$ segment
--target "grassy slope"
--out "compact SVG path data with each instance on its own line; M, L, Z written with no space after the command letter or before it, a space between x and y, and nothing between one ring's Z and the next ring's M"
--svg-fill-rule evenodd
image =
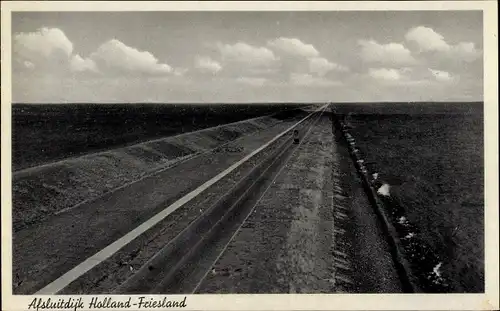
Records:
M228 124L220 127L173 137L167 137L163 139L86 155L16 173L13 176L13 222L14 230L18 230L55 213L64 208L70 207L87 199L96 198L111 190L168 166L189 156L214 148L239 137L267 129L280 122L277 118L266 117L255 120L249 120L236 124Z
M270 114L299 107L297 104L253 104L227 104L221 105L207 104L190 105L186 104L52 104L14 104L12 108L13 156L13 165L14 171L66 158L133 144L148 140L211 127Z

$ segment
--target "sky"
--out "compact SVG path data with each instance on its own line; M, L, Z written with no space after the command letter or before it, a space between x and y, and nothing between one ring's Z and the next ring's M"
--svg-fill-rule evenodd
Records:
M374 11L244 12L194 12L12 12L12 102L37 103L66 103L197 102L334 102L411 101L483 101L483 62L482 11Z

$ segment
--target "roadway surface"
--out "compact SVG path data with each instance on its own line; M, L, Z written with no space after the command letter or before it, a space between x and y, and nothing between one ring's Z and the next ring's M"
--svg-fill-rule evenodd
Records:
M98 199L14 233L13 248L13 294L172 293L280 293L401 292L401 286L375 215L363 191L345 147L338 145L333 136L331 120L326 109L322 109L303 119L288 120L269 129L243 137L225 151L201 155ZM300 144L294 144L291 133L294 124L301 134Z

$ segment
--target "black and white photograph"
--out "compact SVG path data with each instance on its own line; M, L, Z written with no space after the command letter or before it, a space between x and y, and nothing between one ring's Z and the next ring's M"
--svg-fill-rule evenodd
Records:
M478 310L494 310L498 304L498 278L487 274L487 252L499 242L488 238L486 227L498 231L498 211L493 211L497 197L488 200L486 188L498 190L498 166L489 164L486 149L498 158L497 139L487 125L497 125L498 100L486 103L485 88L497 71L487 76L486 55L497 65L498 53L486 54L484 9L412 9L364 10L351 3L349 10L226 10L213 8L208 10L149 9L121 10L108 2L115 10L78 8L67 4L64 9L10 10L9 51L1 51L9 54L9 105L2 103L2 227L8 225L9 261L2 261L2 276L8 271L10 295L32 297L25 305L11 306L12 310L51 309L124 309L191 308L199 294L326 294L336 295L365 294L481 294L492 300L477 304ZM493 260L489 273L498 273L498 253ZM89 297L87 305L73 305L79 296Z

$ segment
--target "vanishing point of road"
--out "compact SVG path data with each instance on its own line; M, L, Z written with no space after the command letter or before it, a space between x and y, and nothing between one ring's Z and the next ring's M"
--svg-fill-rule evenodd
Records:
M62 212L15 232L13 245L14 294L123 294L146 293L158 294L179 293L284 293L403 292L402 287L385 239L346 149L335 138L330 109L326 105L308 110L304 118L243 137L231 143L240 146L228 152L213 151L201 154L100 197ZM294 129L299 131L299 143L294 142Z

